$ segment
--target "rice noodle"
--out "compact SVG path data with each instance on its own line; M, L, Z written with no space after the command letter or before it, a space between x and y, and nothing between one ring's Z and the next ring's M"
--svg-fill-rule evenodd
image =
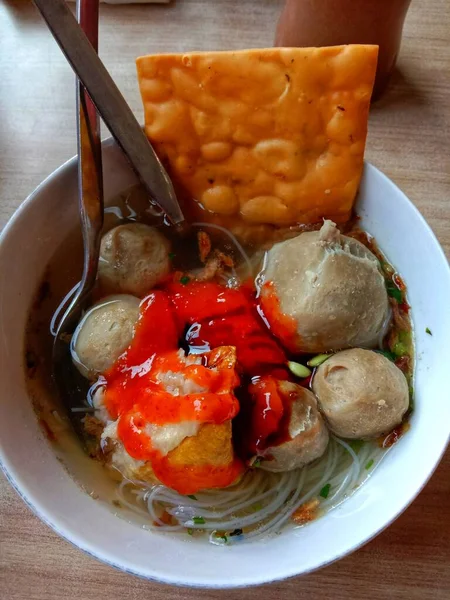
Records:
M304 469L281 473L266 472L260 469L250 470L235 484L225 489L199 492L194 497L184 496L162 485L150 485L143 482L125 480L117 487L117 494L122 505L139 515L150 520L148 527L155 530L173 532L177 531L202 532L209 534L209 541L214 544L233 544L238 542L259 540L279 533L296 510L309 501L316 498L320 501L319 514L335 507L351 494L373 470L385 452L372 442L366 442L356 451L345 441L332 436L325 455ZM160 517L164 511L171 515L174 524L169 524ZM320 492L328 483L330 487L326 498L321 497ZM370 473L367 468L370 460ZM244 530L242 535L238 530Z
M76 293L78 289L80 284L78 283L73 286L73 287L64 297L58 306L53 315L50 324L50 332L53 337L55 337L57 333L59 324L67 309L69 305Z

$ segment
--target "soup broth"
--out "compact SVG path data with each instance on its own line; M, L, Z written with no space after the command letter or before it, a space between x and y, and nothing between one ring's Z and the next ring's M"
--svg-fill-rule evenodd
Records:
M31 309L26 337L26 362L28 386L41 426L62 460L76 479L88 482L87 491L108 504L113 511L146 527L198 536L206 533L214 544L228 544L244 540L254 540L279 533L285 524L303 525L339 504L371 475L389 448L408 427L408 417L412 408L413 347L411 323L404 282L377 247L374 239L358 228L356 216L340 231L364 244L378 259L386 284L392 315L389 327L383 331L376 350L394 362L405 375L410 387L410 407L401 424L383 437L371 440L343 439L333 435L324 454L305 467L285 472L269 472L259 468L260 459L237 441L245 438L247 407L252 405L248 390L253 378L244 374L235 392L242 411L233 422L233 441L239 460L244 461L245 468L238 480L223 489L201 490L193 494L183 494L159 483L153 484L129 477L109 465L95 429L98 425L90 384L86 379L85 387L70 405L59 403L51 374L51 357L54 332L63 309L73 293L82 269L82 241L78 230L73 232L55 254L47 269ZM117 196L105 210L105 233L120 224L136 222L144 223L160 230L171 243L170 260L176 283L188 286L194 281L213 281L225 290L245 290L253 311L259 309L260 274L266 251L277 241L292 238L303 232L320 229L322 224L276 231L269 239L244 245L219 225L198 223L182 235L166 224L160 214L149 206L145 193L138 185ZM215 256L226 256L219 269L201 259L202 243L210 244ZM305 365L318 353L300 353L284 348L288 361ZM179 342L184 351L196 352L189 333L192 328L185 328ZM309 390L311 386L311 376L297 378L286 369L286 378ZM93 293L93 304L105 295L98 285ZM66 369L74 369L68 347ZM83 434L81 440L74 433L71 424ZM264 334L274 340L271 330ZM264 327L268 322L262 318L260 326ZM311 369L313 378L317 365Z

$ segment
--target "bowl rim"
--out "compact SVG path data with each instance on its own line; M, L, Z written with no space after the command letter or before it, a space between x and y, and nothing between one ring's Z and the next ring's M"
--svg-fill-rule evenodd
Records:
M381 526L376 527L370 536L365 537L359 542L347 547L333 558L300 572L294 572L272 576L268 579L263 576L257 581L237 583L227 580L216 584L208 582L204 584L165 576L153 576L149 574L116 562L109 559L100 547L97 552L92 551L87 542L68 526L63 528L52 514L38 508L39 501L34 500L33 495L28 495L21 487L14 475L14 467L8 468L8 457L4 451L0 439L0 465L8 481L20 497L36 516L60 536L86 554L95 558L106 564L126 573L135 575L143 579L183 587L210 589L236 589L280 581L307 574L329 565L352 553L369 542L393 523L410 505L417 497L431 478L442 458L450 442L450 430L439 454L434 457L433 464L426 477L416 489L412 495L404 501L399 509ZM51 182L76 165L77 157L76 155L66 161L47 176L27 197L17 208L0 233L0 247L14 227L38 196ZM446 256L433 231L417 208L394 182L369 162L365 161L363 177L371 172L381 178L396 190L410 206L412 211L418 219L422 228L428 233L445 265L446 277L450 282L450 266ZM102 142L103 151L110 146L118 146L111 136Z

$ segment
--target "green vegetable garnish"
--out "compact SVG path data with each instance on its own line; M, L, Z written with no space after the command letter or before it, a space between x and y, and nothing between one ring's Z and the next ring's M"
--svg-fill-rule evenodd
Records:
M192 528L188 528L187 531L188 535L191 535L192 537L194 530Z
M194 500L197 500L197 497L194 495L188 495L187 497Z
M296 377L303 378L309 377L311 374L311 370L307 367L299 363L291 361L288 361L287 365L289 369Z
M251 507L253 512L257 512L261 510L262 510L263 506L261 503L256 503Z
M228 539L227 541L227 536L224 534L218 534L216 535L217 539L220 539L224 541L224 543L227 543Z
M321 490L319 494L322 497L326 499L328 497L331 486L330 482L329 484L328 482Z
M307 365L311 367L317 367L326 361L331 355L329 354L319 354L310 359L307 363Z
M375 351L381 354L393 362L395 361L396 357L396 356L393 352L381 350L377 350Z
M388 295L393 298L399 303L403 303L403 295L400 289L392 282L387 282L386 287Z
M205 519L203 517L199 516L194 516L192 520L193 520L194 524L198 525L199 524L205 524Z
M403 342L399 341L394 344L392 350L396 357L400 357L404 356L408 354L408 348L406 344Z
M260 458L256 458L252 463L250 466L255 468L259 467L261 463L261 459Z
M374 462L374 460L372 459L370 459L365 466L365 469L368 470L373 466Z
M186 275L180 278L180 282L182 285L186 285L190 281L190 277Z
M393 276L395 272L393 268L389 263L382 261L380 262L382 269L388 276L392 277L392 274Z
M427 327L425 331L427 331L425 332L431 336L433 335L430 329Z
M356 453L359 451L364 443L364 442L365 441L356 439L348 442L353 451Z
M408 330L400 330L398 334L398 340L406 344L409 344L411 340L411 332Z

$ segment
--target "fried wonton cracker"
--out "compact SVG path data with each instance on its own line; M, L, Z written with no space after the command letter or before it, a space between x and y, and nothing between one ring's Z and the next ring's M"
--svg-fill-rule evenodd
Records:
M137 59L138 78L145 111L145 128L147 135L178 185L204 209L221 217L224 223L232 217L249 226L265 224L280 226L315 222L324 217L341 223L348 219L356 196L362 172L369 106L376 69L378 47L370 45L349 45L323 48L275 48L235 51L143 56Z

